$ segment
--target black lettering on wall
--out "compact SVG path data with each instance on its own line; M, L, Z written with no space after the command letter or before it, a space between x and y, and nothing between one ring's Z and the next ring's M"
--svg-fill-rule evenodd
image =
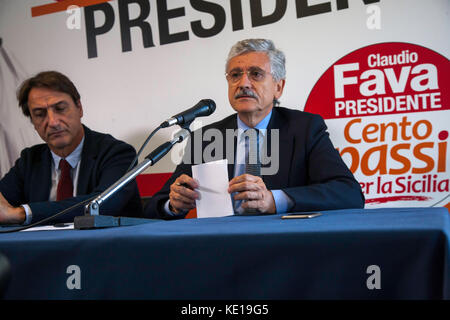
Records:
M189 40L189 36L188 31L178 32L179 33L170 34L169 29L169 19L185 16L185 11L184 7L177 8L168 10L167 5L167 0L157 0L158 21L159 29L160 41L160 45Z
M88 54L88 58L94 58L98 56L97 52L97 48L96 37L109 31L112 29L115 20L114 11L112 7L109 3L104 3L95 5L91 6L84 7L85 19L86 33ZM105 21L103 25L96 27L95 24L95 19L94 15L96 11L101 11L105 16Z
M308 0L296 0L296 4L297 18L300 18L315 15L324 13L329 12L331 12L331 4L330 2L322 3L314 5L310 5L308 4Z
M287 5L287 0L276 0L275 11L271 14L263 17L262 8L262 0L251 0L250 3L252 23L252 26L255 27L264 25L274 23L280 20L284 15L286 11Z
M118 4L119 6L120 28L122 43L122 52L132 51L131 36L131 27L139 27L141 30L144 48L153 47L154 45L152 36L152 32L150 24L144 21L149 15L150 11L150 4L148 0L119 0ZM140 9L140 13L138 17L132 20L130 20L129 12L128 7L130 3L135 3L139 5Z
M199 20L191 22L191 27L193 32L196 36L204 38L207 37L211 37L221 32L225 26L226 18L226 14L224 9L220 5L206 1L202 0L191 0L190 2L192 7L198 11L203 12L210 13L214 18L215 24L209 29L205 29L202 25L201 21Z
M132 51L131 28L139 27L142 37L143 47L146 48L155 46L150 22L146 22L150 13L150 3L156 4L159 33L160 45L189 40L188 25L183 31L170 33L170 19L186 16L185 7L180 7L168 9L168 4L177 3L187 3L174 0L118 0L118 5L120 25L120 33L123 52ZM106 33L113 29L115 21L114 7L108 2L84 7L88 59L98 57L97 40L98 36ZM192 9L211 15L214 20L213 24L210 28L205 27L205 22L201 19L189 22L193 34L201 38L212 37L218 34L225 28L227 12L222 5L225 1L209 0L189 0ZM273 12L264 16L262 6L263 0L248 0L250 7L250 16L253 27L276 23L286 14L288 0L274 0L270 2L274 7ZM306 17L331 12L331 0L325 0L315 1L313 5L309 0L295 0L297 18ZM242 0L228 0L230 4L232 31L244 30ZM130 18L130 4L139 5L139 17L132 19ZM349 5L349 0L336 0L337 10L347 9ZM380 0L360 0L366 5L380 2ZM104 23L95 20L104 15ZM264 0L265 6L270 1Z
M337 0L337 10L346 9L349 7L348 2L348 0ZM361 0L363 1L365 5L375 3L380 2L380 0Z
M243 22L242 5L241 0L230 0L231 17L232 21L232 30L235 31L244 29Z

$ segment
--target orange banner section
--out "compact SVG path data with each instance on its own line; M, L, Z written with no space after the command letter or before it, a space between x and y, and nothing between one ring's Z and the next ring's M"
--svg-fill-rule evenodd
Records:
M44 5L33 7L31 9L31 13L32 17L36 17L57 12L66 11L69 6L74 5L81 7L89 6L102 3L112 1L110 0L64 0L55 3L51 3Z

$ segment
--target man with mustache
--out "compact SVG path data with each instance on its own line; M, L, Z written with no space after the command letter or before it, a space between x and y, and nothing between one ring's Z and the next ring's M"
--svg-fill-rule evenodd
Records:
M0 181L0 224L27 224L36 222L46 218L104 191L124 174L136 154L133 147L106 134L95 132L82 124L83 108L78 91L69 78L59 72L47 71L38 74L22 83L17 95L22 112L29 117L39 136L46 142L23 150L20 157L12 168ZM110 215L142 216L142 208L136 183L131 183L102 205L100 213ZM72 222L75 216L84 214L84 204L76 209L51 221L52 223L61 222Z
M279 150L279 165L276 173L261 176L249 173L239 160L246 151L246 143L239 135L235 144L236 156L234 164L229 165L229 185L228 192L232 195L235 214L263 214L364 207L364 198L360 186L333 146L326 131L326 126L321 116L277 106L285 85L285 55L275 47L272 41L263 39L249 39L238 42L231 48L226 65L226 78L228 82L228 95L231 106L238 113L203 128L203 133L212 127L224 133L228 129L254 130L269 150ZM195 201L199 196L195 190L201 186L192 177L191 170L192 158L190 164L185 162L178 165L173 175L158 193L153 196L145 211L146 216L166 219L183 218L189 210L195 208ZM273 130L279 131L279 140L274 139ZM192 150L196 151L194 137ZM206 147L204 140L202 150Z

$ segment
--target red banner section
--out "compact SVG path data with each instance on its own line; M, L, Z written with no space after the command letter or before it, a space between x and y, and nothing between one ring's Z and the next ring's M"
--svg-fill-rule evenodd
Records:
M167 180L171 177L172 173L154 173L150 174L141 174L136 177L136 181L138 186L141 197L147 197L151 196L161 189Z
M413 44L392 42L372 45L357 50L340 59L327 70L318 81L309 95L305 110L321 114L326 119L369 116L389 114L446 110L450 108L449 100L450 74L450 66L447 58L427 48Z

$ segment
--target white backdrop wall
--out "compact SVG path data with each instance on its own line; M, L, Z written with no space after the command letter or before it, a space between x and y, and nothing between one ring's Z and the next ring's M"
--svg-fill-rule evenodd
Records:
M105 4L114 15L114 24L109 31L96 37L97 57L88 58L86 23L86 8L69 12L64 11L32 17L32 8L52 3L52 0L0 0L0 35L3 49L22 70L21 77L27 77L44 70L57 70L69 76L79 89L84 110L84 123L96 131L107 132L139 149L148 134L165 119L193 105L202 98L214 99L218 107L212 116L200 119L203 125L219 120L233 112L228 102L224 66L229 49L236 41L248 38L270 38L287 56L287 82L281 101L282 106L303 110L310 92L323 73L340 58L361 47L384 42L406 42L426 47L448 58L450 51L449 33L450 29L450 0L412 0L348 1L348 8L337 10L346 1L338 0L281 1L271 0L252 1L248 0L237 1L213 0L207 1L157 0L131 1L128 7L131 20L140 16L143 2L150 4L150 13L145 20L151 27L151 34L154 46L144 48L141 28L131 28L132 51L122 52L122 40L120 28L119 1L110 1ZM192 32L191 22L199 20L205 29L211 28L216 22L213 15L195 9L196 5L212 3L226 14L224 28L212 37L200 38ZM179 15L168 20L170 34L185 32L190 39L161 45L158 11L164 4ZM263 16L269 16L286 2L287 6L283 16L268 25L252 26L251 4L261 4ZM3 100L1 108L18 108L13 99L15 82L1 85L8 91L0 93L11 98ZM159 132L146 149L145 154L169 138L176 129L170 128ZM307 11L300 8L301 4L311 7L316 5L329 6L331 11L304 17L297 17ZM171 172L176 165L167 157L146 173ZM239 2L242 6L242 29L233 31L233 21L238 21L239 15L232 19L231 4L235 7ZM94 13L94 26L99 27L106 22L105 14L99 10ZM12 81L7 67L3 61L0 65L3 75L2 81ZM70 29L67 23L80 28ZM0 123L7 125L3 115ZM8 121L9 125L14 126L16 122ZM330 132L332 139L333 135L341 132ZM80 18L78 27L77 13Z

